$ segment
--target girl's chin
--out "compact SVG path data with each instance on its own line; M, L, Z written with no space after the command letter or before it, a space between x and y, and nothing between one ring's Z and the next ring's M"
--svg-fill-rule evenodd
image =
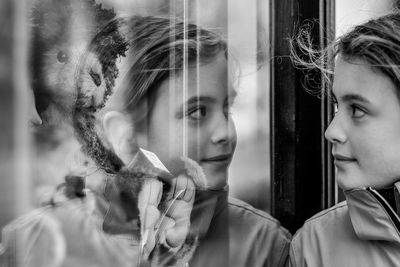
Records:
M218 172L207 170L207 168L204 168L205 176L206 174L207 186L208 188L216 190L220 189L224 189L226 187L228 178L228 172L227 170Z
M365 179L357 179L353 176L354 177L342 176L338 176L337 179L337 183L340 188L344 191L356 189L361 189L369 187L375 188L379 188L380 186L376 184L372 184L372 183Z

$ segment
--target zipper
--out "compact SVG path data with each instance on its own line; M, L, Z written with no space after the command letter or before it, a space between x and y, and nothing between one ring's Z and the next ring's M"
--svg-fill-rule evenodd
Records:
M388 213L398 231L400 232L400 220L396 213L385 199L374 189L370 187L369 186L366 190L371 193L374 198L381 204Z

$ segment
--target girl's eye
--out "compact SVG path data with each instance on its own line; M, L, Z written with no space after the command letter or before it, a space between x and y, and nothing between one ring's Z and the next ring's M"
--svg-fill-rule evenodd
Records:
M232 114L231 107L232 109L232 105L228 104L230 105L225 105L224 108L223 112L224 112L225 117L229 118L228 117Z
M335 97L333 96L332 95L329 99L330 103L332 103L333 107L333 111L335 115L338 111L338 103Z
M333 102L335 103L333 103L333 109L335 115L338 111L338 103Z
M191 119L200 120L204 118L207 114L206 107L197 107L188 113L188 115Z
M64 63L68 61L68 56L65 52L61 51L59 51L57 55L57 58L58 62L63 63Z
M351 107L351 111L352 117L358 119L363 117L366 113L365 111L358 106L354 104L352 104Z

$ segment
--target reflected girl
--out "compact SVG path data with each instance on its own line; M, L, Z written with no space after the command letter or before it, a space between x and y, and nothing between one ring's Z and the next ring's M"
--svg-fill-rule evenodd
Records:
M110 109L118 109L120 116L127 117L135 130L141 147L156 153L160 159L173 174L179 171L182 156L187 156L199 164L205 172L205 184L198 187L192 219L192 230L199 234L199 246L190 262L190 266L281 266L285 265L290 235L277 221L267 214L237 199L228 199L228 168L236 146L236 134L234 124L231 118L230 108L236 95L228 71L227 54L227 44L217 34L190 24L158 17L134 17L127 20L126 34L130 46L126 59L123 59L120 78L116 85L117 91L111 100ZM106 117L112 120L119 116ZM112 125L107 121L102 125Z

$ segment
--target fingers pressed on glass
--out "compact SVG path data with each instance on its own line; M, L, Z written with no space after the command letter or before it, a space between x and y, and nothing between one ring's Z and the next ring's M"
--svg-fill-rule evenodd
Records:
M171 189L169 193L168 200L175 199L179 200L183 200L187 202L190 202L194 200L195 190L195 185L192 179L185 175L182 174L177 177L171 180Z
M139 193L138 200L138 206L140 214L142 243L148 255L155 246L155 228L157 223L160 219L161 214L158 208L161 199L163 187L162 183L158 179L154 178L150 178L145 180Z
M148 206L148 205L152 205L156 207L159 205L161 198L163 190L163 184L156 178L149 178L145 180L139 193L138 200L138 204L139 210L144 211L144 208Z
M189 232L190 224L190 217L193 207L195 191L195 186L192 179L184 175L180 175L172 180L171 187L168 200L164 204L165 216L162 220L159 232L160 242L168 246L173 248L181 246L184 242Z
M176 200L172 205L172 207L168 210L167 214L167 218L173 220L174 224L170 228L168 224L165 228L164 233L168 245L172 247L177 247L183 244L189 231L190 225L190 216L193 206L193 202L188 202L181 200Z

